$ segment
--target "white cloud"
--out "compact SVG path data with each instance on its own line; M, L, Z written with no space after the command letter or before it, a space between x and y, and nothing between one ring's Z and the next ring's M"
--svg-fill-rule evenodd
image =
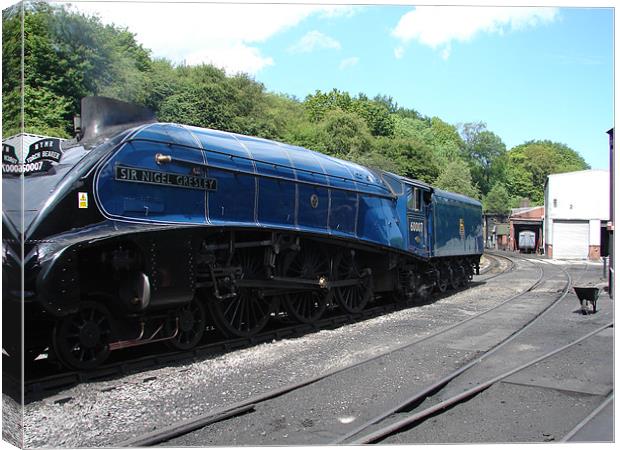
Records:
M441 56L444 61L448 59L450 55L451 51L451 46L449 42L443 49L441 53Z
M442 58L447 59L451 51L450 44L454 41L466 42L481 33L498 34L502 35L507 32L520 30L552 22L558 17L558 9L549 7L481 7L459 6L420 6L402 16L396 27L392 30L392 35L400 40L402 44L415 40L434 49L442 48Z
M316 30L314 30L307 33L298 41L289 48L290 53L308 53L318 49L341 49L341 44L337 40Z
M404 46L399 46L394 49L394 55L396 59L402 59L405 51Z
M241 71L253 74L270 65L275 64L273 58L262 54L256 46L277 34L293 27L313 14L329 17L338 17L352 14L350 7L340 7L331 5L281 4L151 3L147 4L129 3L82 2L72 5L79 10L90 14L97 13L104 23L112 23L123 26L136 35L137 41L152 51L153 57L165 57L176 63L186 62L190 64L211 63L231 73Z
M201 50L187 55L185 63L189 65L198 65L202 63L209 63L219 67L225 68L227 72L232 73L244 72L253 74L266 67L274 65L274 58L262 56L259 49L247 46L241 43L237 43L225 48L223 47L215 47Z
M340 70L344 70L352 67L358 64L360 59L358 58L360 57L350 57L345 59L344 59L340 62L339 66Z

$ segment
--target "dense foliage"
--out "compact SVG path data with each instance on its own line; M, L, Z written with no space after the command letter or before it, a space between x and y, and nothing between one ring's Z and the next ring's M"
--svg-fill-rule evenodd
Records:
M18 5L3 12L3 137L13 135L21 130L22 97L24 130L31 133L68 137L72 134L72 117L79 112L80 98L89 95L102 95L142 104L154 110L160 120L225 130L283 141L393 172L482 200L486 211L505 212L526 197L534 204L542 204L545 178L547 174L586 169L588 165L578 153L562 144L546 141L531 141L508 150L500 137L480 122L452 125L436 117L427 117L413 109L400 106L389 96L381 95L370 98L362 93L355 95L335 89L328 92L317 91L302 100L266 91L264 85L245 74L228 75L222 70L210 65L184 66L151 57L149 51L138 44L130 30L103 24L97 17L87 16L65 8L40 2ZM21 15L24 23L22 41ZM22 42L24 58L22 67Z

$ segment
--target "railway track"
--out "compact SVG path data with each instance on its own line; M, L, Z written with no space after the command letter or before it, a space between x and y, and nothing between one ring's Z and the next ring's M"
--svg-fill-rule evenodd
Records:
M383 442L390 443L402 443L390 438L419 424L432 417L437 417L455 406L468 401L477 395L509 377L570 349L595 336L614 325L613 321L607 323L564 345L560 346L483 381L477 381L473 387L469 382L467 388L445 398L432 401L422 409L418 407L428 398L434 395L450 382L484 361L510 344L532 327L537 325L544 316L552 313L554 309L566 297L573 282L569 273L561 268L567 278L567 283L560 296L551 304L534 320L492 349L474 360L389 409L383 411L362 425L335 439L329 444L343 444L352 445L371 444ZM561 440L569 441L607 406L613 397L613 391L598 407ZM588 268L587 264L578 281L584 276Z
M198 429L244 414L256 411L272 400L286 395L355 369L389 356L395 353L414 348L464 326L493 312L535 289L543 282L544 270L542 266L536 266L536 276L523 291L504 299L501 303L483 312L437 331L423 338L414 340L389 351L338 369L279 388L218 409L203 415L128 439L114 445L121 447L130 447L152 445L168 441L178 436L184 435ZM444 378L439 382L425 390L426 396L459 374L456 373ZM507 266L514 269L514 263ZM460 373L466 369L459 369Z
M579 338L570 343L554 349L543 355L526 362L513 369L484 382L480 382L477 386L449 399L445 400L434 406L426 408L423 413L419 412L420 416L403 421L401 425L407 427L418 422L431 415L435 415L454 404L465 401L514 373L546 360L557 354L575 346L608 328L613 326L613 321ZM416 396L407 399L407 406L415 405L436 392L441 390L444 385L489 357L524 333L534 324L538 324L552 312L556 306L560 305L568 293L572 283L570 274L562 268L541 266L542 270L552 271L558 269L565 274L566 280L559 296L524 327L514 333L507 339L480 357L463 367L457 369L456 373L450 374L435 383L428 386ZM358 438L369 425L367 424L356 431L352 431L333 440L326 442L318 442L324 444L355 444L375 442L375 438L366 441ZM393 408L389 411L384 411L380 416L391 417L398 411ZM252 405L251 411L258 412L263 406L258 402ZM391 436L401 428L393 424L389 424L397 429L388 432L387 436ZM183 440L172 440L171 443L175 445L186 445ZM370 420L370 426L378 427L374 420ZM587 265L582 273L580 279L587 271ZM232 427L237 427L239 423L233 423ZM533 285L540 286L540 280ZM317 442L312 441L308 443L316 444ZM381 436L376 438L382 440Z
M477 281L487 281L504 274L512 272L515 268L515 264L514 260L507 256L497 252L489 251L484 252L484 257L490 260L490 264L481 271Z
M613 431L603 436L600 435L600 429L593 432L587 429L591 427L596 423L600 415L604 414L606 408L613 407L614 394L613 391L603 400L600 405L587 416L562 438L560 442L575 442L579 441L586 442L605 442L613 440ZM608 420L602 425L609 427L610 430L613 430L613 418L610 424ZM600 425L594 425L594 427L600 427ZM583 434L586 436L579 436Z
M412 426L454 406L468 400L501 381L523 370L548 359L568 349L573 347L613 326L614 322L609 322L603 326L565 345L498 375L482 382L471 388L413 414L409 414L405 417L383 426L364 435L364 431L381 421L374 422L363 429L358 430L359 437L352 438L353 434L344 439L339 439L333 443L356 445L377 443ZM576 427L575 431L566 436L564 440L569 440L571 436L584 426L599 410L597 410ZM401 410L412 404L402 404ZM608 399L599 408L603 408L607 405Z
M223 339L214 331L206 339L209 343L200 345L190 351L171 351L162 346L158 346L159 352L155 351L154 346L128 350L120 357L110 358L110 362L94 370L88 371L65 371L58 369L53 360L49 362L44 360L32 364L26 371L34 375L26 378L24 385L24 398L27 403L44 398L81 383L103 380L126 375L141 370L156 368L165 365L190 360L195 360L237 349L245 348L258 344L286 338L294 338L322 329L333 329L344 325L366 320L413 306L414 304L403 302L397 303L379 301L377 305L355 314L333 314L324 318L315 324L289 324L284 320L279 326L270 328L251 338ZM492 261L481 274L475 278L475 283L485 283L492 279L501 275L511 273L515 267L514 261L505 255L492 253L486 256ZM5 375L7 390L18 392L19 381ZM434 297L435 301L457 292L453 291L442 294L438 294ZM541 272L537 281L543 276Z
M387 303L370 308L356 314L340 314L325 318L313 325L305 324L283 325L277 328L267 330L250 338L242 338L223 340L213 333L215 342L200 345L189 351L166 351L165 347L159 346L164 352L154 354L146 353L149 349L126 352L134 355L119 359L94 370L88 371L60 371L51 363L41 363L42 367L30 368L37 373L43 373L50 370L55 373L32 377L24 382L24 394L26 402L33 401L80 383L102 380L168 364L212 356L225 352L279 339L297 337L313 332L319 329L331 329L384 314L411 306L406 304Z

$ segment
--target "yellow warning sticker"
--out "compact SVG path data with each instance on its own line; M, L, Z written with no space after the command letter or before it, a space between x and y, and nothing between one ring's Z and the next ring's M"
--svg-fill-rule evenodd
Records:
M87 209L88 207L88 193L86 192L78 192L78 208L81 209Z

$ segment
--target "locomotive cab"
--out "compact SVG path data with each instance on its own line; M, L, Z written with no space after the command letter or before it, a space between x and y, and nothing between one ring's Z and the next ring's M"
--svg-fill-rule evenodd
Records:
M428 258L431 252L428 228L429 222L429 214L431 206L431 192L430 187L420 184L416 184L406 183L407 209L408 245L408 250L424 258Z

